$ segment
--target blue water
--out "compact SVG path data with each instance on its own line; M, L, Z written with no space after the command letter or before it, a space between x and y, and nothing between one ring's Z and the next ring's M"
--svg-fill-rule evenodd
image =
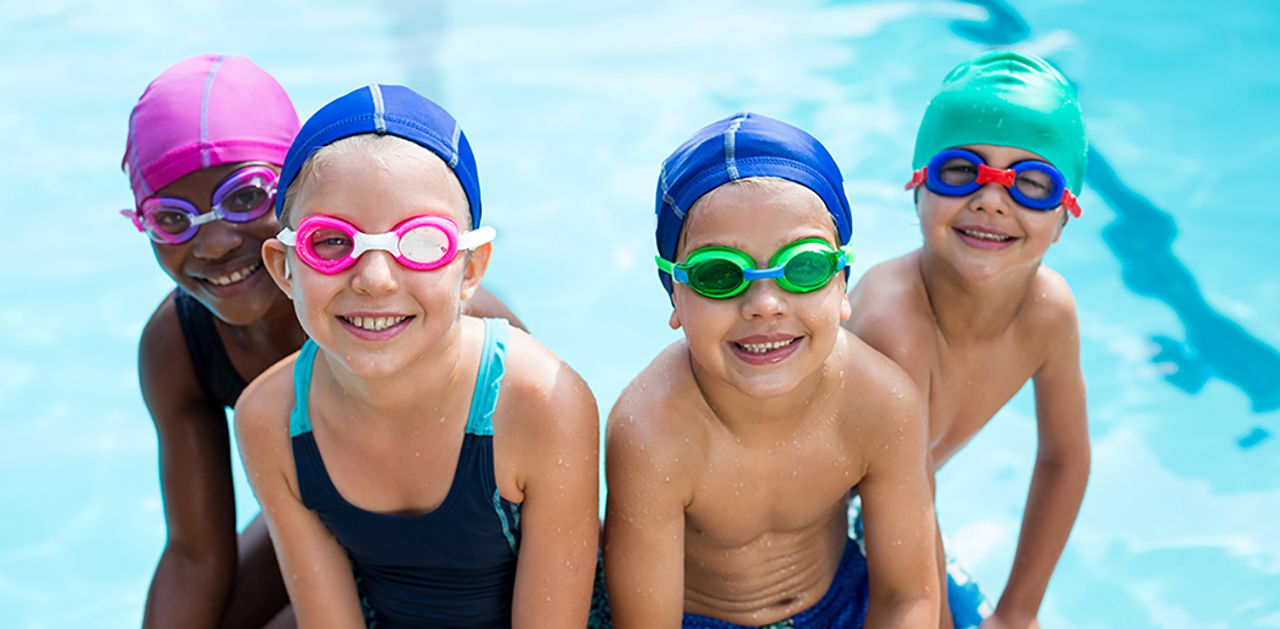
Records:
M1092 145L1081 219L1072 221L1045 261L1070 282L1078 302L1095 458L1086 501L1041 610L1044 627L1280 627L1280 278L1276 271L1280 224L1273 205L1280 137L1280 9L1274 2L1124 2L1087 0L890 2L651 1L626 5L581 0L527 4L494 0L282 3L234 0L193 4L54 0L40 3L0 2L0 212L9 228L0 237L10 267L0 273L0 591L0 627L137 627L149 577L164 539L153 430L136 388L136 339L147 316L170 287L143 238L115 212L131 203L119 166L129 109L148 81L177 58L210 50L245 52L280 79L304 117L338 94L370 81L406 83L443 102L463 122L479 159L487 219L501 232L486 284L508 301L541 340L587 377L605 414L623 385L678 334L665 327L670 308L650 266L653 186L661 159L699 126L745 107L801 125L825 141L846 172L857 225L855 278L873 264L917 247L920 237L904 183L923 106L949 68L993 44L1045 55L1078 85ZM1007 578L1035 451L1034 400L1027 389L939 474L939 514L952 546L990 596L997 596ZM237 479L239 518L245 523L257 510L242 477Z

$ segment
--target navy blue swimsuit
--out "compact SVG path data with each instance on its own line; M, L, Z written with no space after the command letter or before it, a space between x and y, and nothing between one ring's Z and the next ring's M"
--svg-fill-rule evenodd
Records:
M519 543L519 506L502 498L496 486L492 441L492 417L504 371L508 324L504 319L486 319L482 358L454 480L444 501L432 512L414 516L387 515L366 511L347 503L332 483L312 434L308 408L309 387L317 346L308 339L297 359L294 371L296 403L291 419L291 434L299 488L304 505L315 512L350 556L369 627L392 629L404 627L510 627L513 594Z
M217 332L213 315L207 308L188 293L179 288L174 292L174 303L181 328L198 382L207 395L216 402L227 407L233 407L247 384L234 367Z

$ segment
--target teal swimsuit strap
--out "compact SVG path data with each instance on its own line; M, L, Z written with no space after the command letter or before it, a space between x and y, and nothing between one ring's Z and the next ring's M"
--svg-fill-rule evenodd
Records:
M506 345L509 339L509 325L507 319L483 319L485 331L480 363L465 433L480 436L493 436L492 418L505 368Z
M290 437L296 437L312 430L309 418L309 409L308 402L313 366L318 347L312 340L308 339L304 344L295 362L294 373L295 406L290 418Z

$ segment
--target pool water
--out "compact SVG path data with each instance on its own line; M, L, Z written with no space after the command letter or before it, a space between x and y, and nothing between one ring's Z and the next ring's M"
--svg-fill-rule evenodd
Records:
M1078 85L1092 149L1080 220L1073 220L1045 260L1071 283L1078 304L1093 446L1093 474L1078 521L1039 616L1044 627L1280 627L1280 297L1276 250L1280 227L1271 199L1280 147L1280 7L1272 2L1123 2L1088 0L890 2L661 0L640 3L389 0L381 3L212 1L200 3L0 0L0 213L9 227L0 236L9 266L0 279L0 627L137 627L152 570L165 538L153 429L137 389L136 343L144 321L172 284L155 263L145 239L115 212L132 203L120 163L130 108L149 80L178 58L211 50L246 53L283 83L304 118L334 96L369 82L405 83L440 101L461 120L479 159L487 218L500 231L486 285L506 300L540 339L586 377L605 415L620 389L679 333L667 329L668 304L651 265L654 185L660 160L701 125L745 108L795 123L823 139L845 171L857 226L855 276L920 244L910 196L903 192L919 117L947 69L991 46L1009 46L1046 56ZM1034 404L1028 387L939 474L939 514L952 548L994 600L1007 578L1035 453ZM258 510L241 474L237 479L239 519L246 523Z

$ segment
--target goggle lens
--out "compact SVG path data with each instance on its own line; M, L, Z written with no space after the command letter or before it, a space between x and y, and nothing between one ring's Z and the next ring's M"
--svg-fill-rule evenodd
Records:
M795 286L808 290L814 290L826 284L837 271L834 252L822 252L809 250L798 253L787 262L784 268L784 278Z
M210 211L202 214L190 201L176 197L157 196L145 200L137 210L123 210L123 214L134 220L135 224L155 242L163 244L181 244L193 238L202 224L215 220L225 220L240 223L256 220L269 212L273 204L276 174L265 166L250 166L235 172L221 182L212 195Z
M702 294L709 296L721 296L730 294L740 287L744 282L743 268L725 258L714 258L694 265L689 270L689 285Z
M319 259L329 261L341 260L350 256L354 246L351 235L342 230L334 228L325 228L315 230L309 235L308 240L311 252Z
M444 258L449 250L449 236L435 226L421 226L402 234L399 244L401 255L415 262L422 264L432 264Z

